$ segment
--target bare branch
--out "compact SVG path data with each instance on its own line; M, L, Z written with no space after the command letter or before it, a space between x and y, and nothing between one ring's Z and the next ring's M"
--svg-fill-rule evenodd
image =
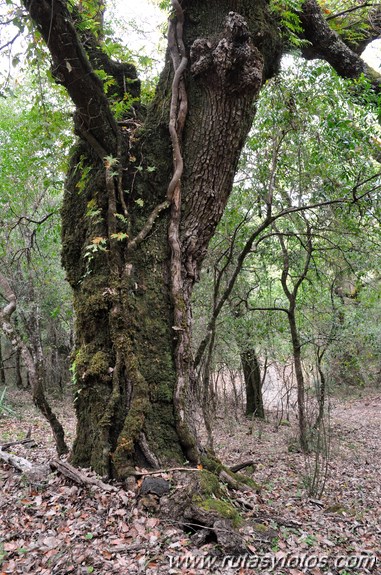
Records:
M369 7L380 6L379 2L375 4L371 3L363 3L365 4L360 4L347 9L335 14L327 16L325 19L327 21L341 17L353 12L360 10L362 10Z

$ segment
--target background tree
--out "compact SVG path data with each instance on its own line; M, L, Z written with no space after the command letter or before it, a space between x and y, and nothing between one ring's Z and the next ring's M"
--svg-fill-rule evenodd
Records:
M1 295L6 301L2 312L3 332L8 338L7 349L11 359L15 359L15 370L16 384L20 386L21 373L20 362L21 358L25 369L26 382L24 386L30 385L34 401L51 424L57 441L57 449L61 453L67 449L63 437L63 431L45 399L45 390L61 390L69 375L67 357L70 348L69 337L71 329L71 308L69 294L64 282L59 259L60 231L59 210L65 167L65 155L71 137L61 127L67 111L55 102L53 109L46 93L45 99L25 105L27 89L18 87L6 100L0 102L0 128L1 140L8 152L3 154L0 161L2 218L0 235L1 283ZM42 118L46 121L41 131ZM34 89L31 81L29 89Z
M281 310L291 319L295 353L297 357L300 396L304 395L304 379L300 356L302 343L299 334L302 329L303 346L311 348L305 356L314 365L316 351L322 384L320 397L324 403L323 374L321 363L329 345L339 341L338 311L332 303L331 293L341 269L364 274L369 262L368 255L369 228L377 230L376 210L379 186L379 163L373 159L373 134L378 132L370 108L348 106L343 97L342 84L322 65L294 66L290 62L284 76L280 75L261 93L256 121L242 159L235 190L229 202L206 262L206 267L214 270L213 311L196 353L200 361L207 348L206 343L214 332L214 341L224 349L225 357L230 357L219 333L237 333L237 320L222 307L231 300L236 303L233 310L240 306L239 321L243 329L243 346L254 338L254 346L260 346L264 357L268 357L269 341L263 334L264 318L250 317L249 310L254 308L262 312ZM201 299L205 301L205 286L212 274L206 274L196 293L197 322L201 320L205 307L199 308L197 292L202 291ZM281 334L282 320L278 316L270 331ZM280 349L285 347L278 339L278 350L273 348L270 355L280 361ZM316 78L327 97L316 98ZM301 315L297 322L295 316L296 301ZM291 300L291 310L284 298L287 293ZM293 282L294 298L288 282ZM301 285L307 280L307 289ZM263 144L264 133L268 137Z

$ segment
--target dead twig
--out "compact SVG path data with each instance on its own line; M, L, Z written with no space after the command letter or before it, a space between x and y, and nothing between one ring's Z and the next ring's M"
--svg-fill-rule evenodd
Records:
M50 467L76 483L87 486L95 486L100 488L105 491L117 492L119 489L113 485L107 484L98 478L89 476L84 473L68 463L69 462L54 459L49 462Z
M248 461L236 464L230 467L230 471L234 472L234 473L239 471L250 466L254 466L255 464L256 463L252 460L250 460Z

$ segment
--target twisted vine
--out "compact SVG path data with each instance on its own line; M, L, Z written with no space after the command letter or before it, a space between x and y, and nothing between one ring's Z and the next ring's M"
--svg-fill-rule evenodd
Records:
M172 5L175 11L175 18L170 21L168 36L168 44L174 70L174 76L172 84L172 92L170 108L170 112L169 129L174 156L173 164L174 172L168 187L167 196L168 200L174 202L176 191L179 195L180 182L184 165L181 150L180 141L187 113L188 104L187 97L183 75L186 69L188 62L183 37L184 13L179 0L172 0Z
M169 130L173 152L173 175L167 189L167 199L171 204L171 213L168 231L168 239L171 252L171 295L174 311L173 328L176 332L177 340L175 352L176 380L174 399L178 436L190 460L195 460L197 456L195 449L195 441L190 431L186 416L187 364L190 343L186 304L184 297L183 283L181 267L181 246L180 233L181 211L181 179L183 174L184 164L181 147L182 134L186 119L188 108L188 101L184 78L184 73L188 64L188 60L183 38L184 13L179 0L172 0L174 15L170 22L168 36L168 45L174 71L170 109Z

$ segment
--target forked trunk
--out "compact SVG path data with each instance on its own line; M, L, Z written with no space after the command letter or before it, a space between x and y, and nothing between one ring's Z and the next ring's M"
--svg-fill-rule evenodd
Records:
M81 22L81 13L58 2L52 12L52 0L37 3L24 0L52 53L54 76L65 85L76 106L76 131L80 140L72 157L63 206L63 261L74 295L76 318L76 342L73 356L78 424L73 456L75 464L89 466L104 475L125 477L133 465L154 467L175 460L198 461L199 451L192 416L189 383L192 373L190 296L209 243L230 193L239 156L255 114L254 102L264 81L278 69L281 49L278 27L265 0L208 0L172 0L174 12L169 31L169 49L156 96L146 115L139 104L139 87L133 67L112 62L99 47L100 40L87 29L84 44L74 27ZM103 69L114 81L106 95L95 69ZM115 102L131 101L121 117L114 116Z

